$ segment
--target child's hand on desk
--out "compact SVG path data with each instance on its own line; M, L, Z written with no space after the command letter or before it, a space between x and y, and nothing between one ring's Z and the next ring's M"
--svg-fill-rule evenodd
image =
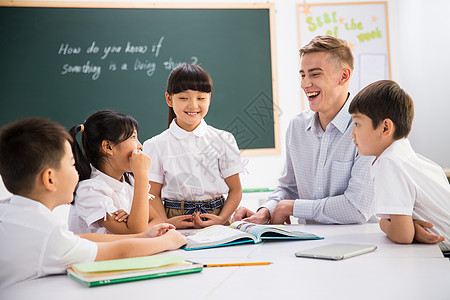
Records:
M179 216L178 216L170 218L170 223L172 224L178 229L193 228L195 224L192 215L181 215Z
M167 223L161 223L153 226L149 226L149 228L144 232L144 236L147 237L155 237L160 236L172 229L175 229L175 226L171 224Z
M197 228L201 228L213 225L223 225L225 222L222 217L212 214L201 214L200 212L196 211L193 215L194 223L195 223L194 227Z
M166 250L174 250L179 248L187 243L187 241L186 237L179 232L173 229L172 229L160 237L161 238L166 239L167 242L163 244L167 245L168 249Z
M431 233L426 230L426 228L432 228L434 225L431 223L421 220L413 220L415 231L414 239L416 242L433 244L441 242L445 240L444 236L439 236Z
M125 211L122 209L120 209L115 212L114 211L115 216L115 220L119 222L127 222L129 214Z

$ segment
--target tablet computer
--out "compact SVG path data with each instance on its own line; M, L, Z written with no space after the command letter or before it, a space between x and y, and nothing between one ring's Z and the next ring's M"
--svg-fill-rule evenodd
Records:
M333 243L327 245L310 249L297 252L294 254L298 257L316 258L321 259L336 260L340 260L351 257L363 254L374 251L378 247L374 245L351 244L347 243Z

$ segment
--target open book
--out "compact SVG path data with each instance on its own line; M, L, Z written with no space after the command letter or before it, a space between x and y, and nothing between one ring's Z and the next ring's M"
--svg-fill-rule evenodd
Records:
M170 276L203 271L203 265L187 261L182 257L166 254L164 255L157 255L141 257L104 261L76 264L72 265L67 271L68 276L89 287L131 281Z
M210 226L199 230L187 233L187 245L182 249L189 250L193 250L231 245L245 243L260 243L264 240L269 239L286 239L301 240L320 239L324 238L308 233L289 230L287 226L279 225L260 225L241 221L233 222L230 226L216 225Z

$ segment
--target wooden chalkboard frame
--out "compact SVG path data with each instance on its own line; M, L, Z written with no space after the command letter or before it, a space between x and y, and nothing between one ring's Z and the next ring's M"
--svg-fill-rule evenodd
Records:
M151 3L129 2L80 2L58 1L10 1L0 0L0 6L11 7L44 7L67 8L105 8L156 9L268 9L269 13L270 41L271 52L272 80L273 117L274 123L274 139L275 147L271 148L251 149L244 149L240 151L243 156L270 155L280 154L280 131L278 97L278 86L276 53L275 18L275 8L274 3Z

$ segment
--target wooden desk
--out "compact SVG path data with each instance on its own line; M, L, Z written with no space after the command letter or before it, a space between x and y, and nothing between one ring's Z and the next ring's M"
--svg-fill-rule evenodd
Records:
M398 245L391 242L379 229L377 224L366 224L362 225L291 225L296 229L325 236L325 240L307 241L277 241L192 251L177 250L170 252L199 262L206 263L255 261L270 261L274 263L266 266L206 268L200 273L91 288L85 287L64 275L56 275L20 283L0 292L0 298L7 300L20 300L24 299L43 300L61 299L66 300L114 299L123 298L128 300L141 299L278 299L284 297L310 299L449 299L450 261L443 257L437 245L414 244L410 245ZM379 247L375 252L341 261L330 261L301 258L296 258L293 254L297 251L334 242L344 242L374 244Z

